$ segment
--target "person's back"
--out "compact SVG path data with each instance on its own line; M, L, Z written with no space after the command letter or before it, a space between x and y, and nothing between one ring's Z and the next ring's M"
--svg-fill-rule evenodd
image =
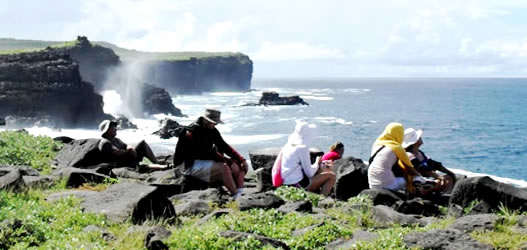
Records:
M368 171L368 182L370 188L385 188L393 185L396 180L396 178L392 170L393 165L397 163L397 157L393 151L388 147L380 145L374 145L372 148L372 156L377 152L373 160L369 166Z
M315 167L313 170L311 164L308 160L306 163L306 159L309 159L309 148L305 145L296 145L286 144L282 149L282 168L281 173L284 180L284 184L288 185L295 184L303 180L304 172L309 179L313 176L317 169Z

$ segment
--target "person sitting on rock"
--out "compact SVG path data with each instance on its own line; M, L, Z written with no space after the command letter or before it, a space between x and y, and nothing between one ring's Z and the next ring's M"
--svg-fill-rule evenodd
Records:
M149 145L143 140L134 147L128 145L116 137L117 133L117 127L118 123L115 121L105 120L100 123L99 128L102 133L102 138L98 145L100 152L104 154L104 161L107 162L115 163L121 166L137 166L142 161L144 157L148 158L152 163L157 164L158 162Z
M430 158L428 158L420 148L423 143L422 138L423 130L416 130L413 128L407 128L404 133L404 141L402 145L405 149L410 160L420 174L425 177L430 177L439 180L433 191L443 192L447 192L451 191L455 182L456 178L455 174L446 168L439 162L435 161ZM437 171L444 173L443 175L438 174Z
M376 140L372 146L371 155L369 162L368 173L368 182L370 188L379 188L393 190L393 191L406 189L410 194L414 194L415 190L413 181L414 177L420 175L414 168L401 144L403 142L404 134L404 129L402 124L392 122L386 126L384 131ZM392 169L400 169L402 173L400 177L396 177Z
M344 146L342 142L336 142L335 144L331 145L328 152L323 155L321 160L324 161L334 161L342 158L342 156L344 152Z
M248 165L245 159L235 150L230 145L225 142L220 133L215 126L220 123L223 123L220 118L221 112L213 109L206 109L205 114L197 119L197 121L186 127L185 131L180 136L175 150L173 162L176 168L183 164L186 175L196 178L207 183L220 183L225 186L234 198L238 198L242 192L244 184L244 178L248 170Z
M318 156L314 164L311 164L309 146L314 138L316 131L316 125L300 121L296 125L292 134L288 137L288 141L281 150L281 176L283 180L283 185L288 185L303 188L311 192L319 192L325 196L329 195L336 181L336 174L331 170L332 163L323 163Z

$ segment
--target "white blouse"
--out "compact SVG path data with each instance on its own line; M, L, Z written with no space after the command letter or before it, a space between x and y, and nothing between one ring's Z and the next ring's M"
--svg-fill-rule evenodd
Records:
M284 181L284 184L287 185L295 184L299 182L303 179L303 172L311 179L318 170L318 163L311 165L309 148L304 145L294 145L286 144L282 149L282 158L281 175Z
M385 188L394 184L396 180L396 178L392 170L392 166L396 163L398 159L394 152L390 148L386 146L378 152L374 159L369 166L368 171L368 182L370 188ZM379 145L374 145L372 148L372 156L381 146Z

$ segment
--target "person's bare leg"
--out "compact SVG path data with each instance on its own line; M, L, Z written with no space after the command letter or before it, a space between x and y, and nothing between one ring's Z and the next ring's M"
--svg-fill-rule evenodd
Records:
M310 184L307 188L308 191L313 192L318 192L319 189L323 186L322 194L328 196L334 184L336 179L336 175L332 172L331 171L327 171L318 174L313 177Z
M157 164L158 162L152 150L148 144L143 140L133 149L136 151L137 156L141 158L141 159L138 160L142 160L142 157L146 157L147 158L153 163Z
M232 171L234 180L235 180L237 188L242 188L244 187L244 183L245 171L241 170L240 166L235 163L234 162L231 166Z
M221 182L229 191L231 195L235 194L237 190L230 167L222 162L214 162L212 167L211 170L211 182Z

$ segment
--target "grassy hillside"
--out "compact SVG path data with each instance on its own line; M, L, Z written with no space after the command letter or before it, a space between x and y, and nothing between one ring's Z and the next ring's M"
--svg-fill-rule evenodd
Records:
M223 57L237 57L241 63L247 63L249 60L240 60L245 57L242 53L230 52L200 52L194 51L188 52L146 52L122 48L110 43L102 41L96 41L91 43L112 49L122 60L128 60L138 58L152 60L167 60L171 61L188 60L193 57L200 59ZM0 54L8 54L32 51L43 49L49 46L52 47L58 47L73 46L76 41L53 41L31 40L23 40L8 38L0 38Z

